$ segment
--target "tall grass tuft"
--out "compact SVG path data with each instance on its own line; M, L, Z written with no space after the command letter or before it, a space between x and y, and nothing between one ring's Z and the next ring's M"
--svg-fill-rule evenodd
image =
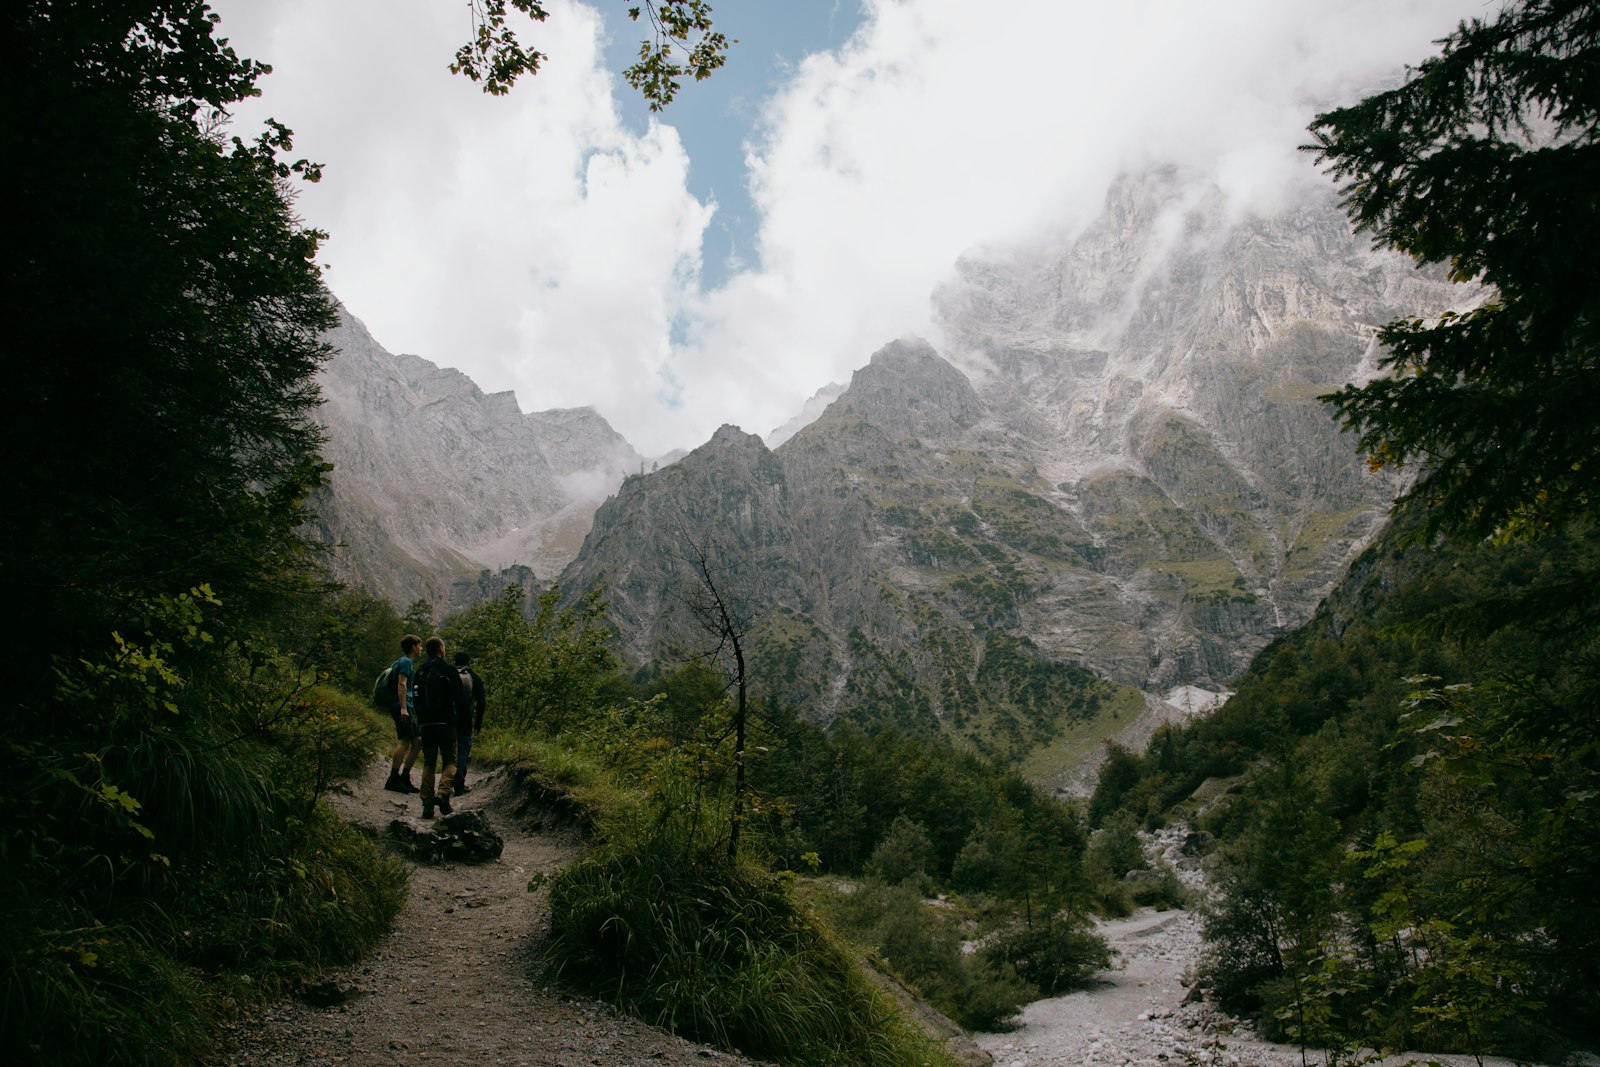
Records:
M13 1064L80 1064L131 1065L194 1063L213 1050L211 1023L218 1005L215 993L190 969L180 964L134 925L102 925L82 910L52 902L39 908L0 909L0 937L7 947L0 955L0 1033L7 1035L4 1059Z
M902 1018L893 1003L861 973L853 955L794 896L789 879L748 862L729 862L722 840L705 828L723 825L716 804L681 792L650 821L615 833L587 857L558 874L550 887L553 928L548 960L566 982L610 1000L631 1013L694 1040L799 1067L831 1065L898 1067L950 1064L944 1049Z
M249 864L214 864L189 872L189 884L165 918L175 956L220 977L231 987L243 984L257 991L270 991L329 967L352 963L388 929L389 922L405 901L408 882L407 868L390 851L320 807L310 820L274 837L265 856Z
M0 911L0 1028L8 1064L194 1064L213 1053L218 1021L236 1004L268 996L328 967L351 963L383 934L406 896L406 869L387 850L321 809L311 821L240 855L173 867L165 895L121 902L119 920L107 922L79 904L34 893L11 879L0 879L0 888L17 893L11 906Z
M383 725L358 702L320 689L264 649L214 643L200 627L197 598L161 603L176 618L167 637L147 631L138 645L118 637L106 656L57 670L58 686L46 705L32 708L31 730L0 740L0 769L15 786L0 844L0 1060L9 1063L166 1065L202 1061L213 1054L220 1022L234 1007L276 992L329 966L352 962L384 932L405 897L405 868L386 851L318 805L319 796L335 778L372 760ZM172 664L192 660L199 669L184 676ZM212 650L201 658L190 645Z

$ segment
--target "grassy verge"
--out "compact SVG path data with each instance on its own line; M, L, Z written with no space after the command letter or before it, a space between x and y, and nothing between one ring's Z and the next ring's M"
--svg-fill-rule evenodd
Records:
M510 759L515 774L554 797L596 831L592 852L550 880L553 933L547 957L551 970L572 987L609 1000L633 1015L697 1041L795 1067L954 1067L944 1047L903 1016L897 1004L863 972L854 952L795 894L793 874L771 872L752 860L726 856L726 805L698 791L682 767L660 768L631 784L601 757L541 742L500 740L486 747L485 759Z
M1135 688L1119 686L1114 696L1102 703L1092 718L1071 720L1064 724L1060 732L1049 744L1039 747L1029 754L1019 767L1021 773L1030 781L1052 785L1065 778L1084 763L1099 747L1133 724L1144 711L1143 697Z
M180 732L187 723L139 732L97 757L9 746L6 759L32 756L34 774L14 801L20 815L0 844L0 987L0 1045L7 1063L153 1065L202 1062L217 1054L222 1023L241 1008L275 995L327 968L355 962L386 930L406 895L406 870L390 853L315 802L321 789L372 758L384 724L356 702L311 692L265 740ZM115 770L122 786L88 776Z

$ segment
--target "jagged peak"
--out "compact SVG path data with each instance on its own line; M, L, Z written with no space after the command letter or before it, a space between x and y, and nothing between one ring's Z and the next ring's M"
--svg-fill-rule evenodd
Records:
M832 382L820 389L807 400L801 411L785 423L769 432L766 437L767 447L775 449L813 422L825 412L829 406L843 394L847 387L845 383Z
M609 427L609 423L592 404L572 407L547 409L536 413L532 413L547 421L554 422L570 422L574 423L591 422L605 423Z
M874 353L869 361L869 366L902 362L917 362L929 360L942 361L942 358L932 344L920 336L907 335L890 342Z
M766 445L758 435L748 433L738 426L730 423L725 423L716 430L706 445L696 451L707 449L715 449L724 450L732 448L743 449L753 449L764 453L768 451Z
M496 418L514 417L522 414L520 405L513 390L504 390L489 394L484 397L484 410Z
M396 365L412 387L420 393L426 402L462 396L480 400L484 394L475 382L463 372L453 367L443 367L417 355L406 353L394 355Z
M865 367L855 371L849 388L834 405L840 412L867 417L881 425L910 429L918 428L926 417L941 415L959 427L969 427L982 415L983 405L967 376L921 337L902 337L880 348Z

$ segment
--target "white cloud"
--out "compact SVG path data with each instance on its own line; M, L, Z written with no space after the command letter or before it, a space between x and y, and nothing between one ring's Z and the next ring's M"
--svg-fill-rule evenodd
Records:
M1267 199L1293 177L1305 181L1310 164L1295 148L1308 139L1305 125L1318 110L1349 100L1423 56L1464 11L1460 0L1296 0L1061 2L972 4L969 0L874 0L862 31L838 53L811 56L771 104L748 160L760 211L762 272L737 278L701 306L696 357L731 367L741 349L760 356L758 381L773 392L751 398L754 426L775 425L817 386L844 377L882 343L907 331L930 331L928 294L965 249L1078 226L1099 209L1106 184L1125 168L1172 160L1211 171L1240 198Z
M686 192L687 158L672 127L654 124L640 137L623 130L613 94L615 78L601 66L600 20L592 8L554 0L549 20L526 34L551 58L506 98L492 99L443 68L470 28L458 5L432 0L295 0L271 4L222 2L223 29L245 53L273 60L278 72L263 81L264 99L239 109L240 125L272 113L296 129L296 151L327 163L325 180L301 193L302 214L334 235L325 250L329 285L386 347L464 369L487 391L514 388L525 411L595 404L626 434L634 411L652 411L677 390L665 372L670 327L685 295L696 287L700 238L712 210Z
M1241 199L1263 199L1309 165L1295 150L1312 115L1391 80L1464 16L1489 13L1475 0L1009 0L868 0L864 25L843 49L806 58L764 108L747 150L761 257L717 291L698 295L699 241L713 210L685 191L689 161L669 124L635 137L621 127L612 93L629 91L600 67L599 16L570 0L556 0L536 39L551 58L542 74L496 101L442 68L467 29L461 6L442 0L228 0L217 5L245 52L277 63L264 106L299 131L297 148L330 164L327 178L301 201L308 219L332 231L330 284L385 346L462 368L488 390L515 387L524 409L592 404L644 452L699 444L723 421L760 432L784 422L822 384L843 379L888 339L931 328L927 295L966 248L1079 226L1099 207L1106 184L1121 169L1169 160L1214 170Z

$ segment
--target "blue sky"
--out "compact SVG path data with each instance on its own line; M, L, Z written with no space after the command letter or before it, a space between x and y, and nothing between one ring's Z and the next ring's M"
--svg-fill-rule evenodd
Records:
M524 411L592 405L647 456L699 445L723 422L764 434L787 421L818 388L848 379L884 343L911 334L942 342L929 299L963 254L978 248L1021 248L1069 236L1100 210L1108 184L1125 171L1173 162L1220 182L1243 208L1265 210L1317 177L1298 146L1313 115L1392 82L1462 18L1493 11L1480 0L719 0L718 26L740 42L712 80L687 86L664 115L650 117L619 75L643 35L624 15L630 0L548 0L549 21L528 25L527 37L550 57L542 72L501 99L444 70L470 28L460 0L212 0L227 35L242 53L274 65L260 98L235 111L242 134L272 115L296 130L296 151L327 165L322 183L302 189L296 206L306 221L332 233L324 252L328 284L384 347L462 369L487 391L514 390Z
M717 202L718 210L703 236L702 282L712 288L725 284L732 266L753 261L757 214L744 179L745 140L759 121L763 104L806 56L840 47L861 23L861 9L856 0L724 0L714 8L719 29L735 42L729 63L712 78L687 84L662 118L676 129L690 160L688 187L700 200ZM620 5L599 7L612 40L604 52L609 69L620 71L634 61L642 34ZM647 129L651 115L642 97L624 91L619 102L624 124L638 135Z

